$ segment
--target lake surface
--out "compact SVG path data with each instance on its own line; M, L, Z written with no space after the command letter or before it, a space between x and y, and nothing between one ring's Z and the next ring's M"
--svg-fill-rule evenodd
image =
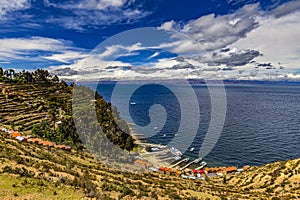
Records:
M229 165L242 166L247 164L252 165L260 165L271 162L296 158L300 157L300 86L272 85L247 85L225 85L226 103L226 113L224 126L215 146L203 159L210 165ZM210 92L205 85L193 85L192 88L196 97L197 103L195 103L195 96L191 95L186 86L178 84L174 86L175 92L162 85L156 84L149 84L141 85L131 96L129 102L125 100L129 90L137 86L129 85L122 86L123 90L117 92L114 96L114 100L123 119L130 123L136 123L133 127L137 133L144 134L149 142L154 143L169 144L177 137L176 144L172 143L173 146L185 152L185 156L195 158L199 156L199 151L212 119L211 120L212 109ZM115 84L99 84L97 90L107 101L111 101L112 96L112 92L115 88ZM186 120L181 119L183 110L187 113L192 113L199 108L200 112L200 118L191 117ZM177 99L178 95L184 97L189 106L182 107L180 103L183 100ZM186 145L186 143L190 144L188 149L181 149L180 141ZM195 125L197 125L195 136L190 133L195 129ZM160 111L162 107L156 105L158 104L165 108L165 113ZM155 104L157 109L150 110L150 109ZM149 115L149 110L152 117L152 124ZM131 106L130 103L137 103ZM180 124L182 120L185 124ZM211 86L218 88L219 86ZM215 98L219 98L217 94Z

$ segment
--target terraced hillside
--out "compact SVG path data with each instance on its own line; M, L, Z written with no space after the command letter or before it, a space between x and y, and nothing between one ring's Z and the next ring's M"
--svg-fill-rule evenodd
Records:
M50 112L48 111L58 112L61 108L54 104L53 99L54 94L56 98L66 99L67 97L71 102L70 93L66 86L63 88L56 88L55 85L41 84L12 84L6 83L3 87L9 91L7 95L0 93L0 106L1 114L0 123L9 127L15 130L22 131L28 131L32 129L33 125L38 124L44 121L53 120Z
M6 93L0 93L0 126L39 136L60 143L69 143L74 147L71 152L35 144L17 141L4 132L0 132L0 199L92 199L213 199L300 199L300 158L295 160L279 162L259 167L252 167L249 171L236 175L226 175L226 184L222 177L214 177L204 181L183 179L177 176L150 172L138 173L123 172L100 163L81 145L76 144L76 131L72 125L71 101L72 87L62 83L32 84L5 83L2 87L7 89ZM97 117L104 127L105 133L109 134L112 140L118 139L120 146L126 147L127 140L122 140L122 132L118 130L113 121L111 107L100 96L94 104L99 106ZM55 121L62 121L65 126L61 127L55 125ZM117 137L112 137L117 133Z
M81 199L82 197L104 199L217 199L269 199L279 197L282 199L295 199L300 198L299 185L300 159L289 161L279 162L260 167L253 167L248 171L236 176L227 177L227 183L223 184L223 178L216 177L205 181L184 179L174 176L155 173L131 173L121 172L106 166L96 161L90 153L84 150L82 151L74 151L69 152L39 145L16 141L12 139L4 133L0 133L0 186L4 178L10 185L6 185L6 189L0 187L0 199L11 196L12 198L19 197L26 197L26 199L36 199L41 196L45 195L46 199ZM40 189L33 190L29 189L35 187Z
M81 145L81 141L76 130L72 114L72 86L68 86L65 82L56 82L49 80L47 82L35 84L31 83L0 83L0 88L2 91L0 94L0 124L9 129L32 134L36 136L45 138L51 141L59 143L64 143L76 146ZM99 119L101 128L106 135L114 144L119 146L123 149L131 150L135 146L133 138L121 130L116 124L111 105L103 100L102 96L96 95L95 106L98 119ZM92 92L90 89L83 87L87 92Z

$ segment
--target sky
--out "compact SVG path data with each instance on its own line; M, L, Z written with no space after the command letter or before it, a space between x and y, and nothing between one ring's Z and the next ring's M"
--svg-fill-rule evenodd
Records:
M0 66L5 69L26 70L32 71L38 68L44 68L66 80L124 80L159 79L184 79L188 78L211 79L270 80L300 80L300 0L210 0L191 0L187 1L179 0L34 0L2 0L0 4Z

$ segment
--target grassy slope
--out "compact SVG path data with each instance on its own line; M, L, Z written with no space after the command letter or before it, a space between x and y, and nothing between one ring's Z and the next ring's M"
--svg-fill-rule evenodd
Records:
M62 150L50 149L37 145L22 143L13 140L2 135L0 138L0 184L6 187L0 187L0 200L4 194L12 197L17 192L18 198L27 199L37 199L30 195L44 195L46 199L53 199L58 198L72 199L81 198L82 196L99 197L104 197L108 196L116 199L120 196L131 195L130 199L139 199L144 196L144 198L157 197L160 199L187 199L191 197L197 197L200 199L221 199L227 197L234 197L240 199L268 199L279 196L284 199L300 198L299 187L300 159L289 161L278 162L260 167L254 167L248 171L236 176L228 177L228 184L223 184L222 178L214 178L208 181L197 181L187 180L171 176L159 174L136 174L117 171L100 164L87 152L67 152ZM22 184L26 178L28 183L23 188ZM55 190L58 195L53 195Z
M50 119L45 117L50 114L47 112L52 109L50 106L50 97L55 96L59 96L59 98L68 98L71 100L68 92L62 92L63 90L56 92L55 86L42 85L24 84L10 84L6 83L6 88L10 89L10 98L6 98L2 93L2 90L0 90L0 111L1 109L0 118L0 123L5 126L9 128L14 128L14 130L26 131L30 131L33 125L45 121Z
M58 187L53 183L33 178L20 177L16 175L2 174L0 176L0 199L6 200L11 199L51 199L56 200L71 199L77 200L84 198L84 193L80 190L76 190L73 188L66 186L62 186Z

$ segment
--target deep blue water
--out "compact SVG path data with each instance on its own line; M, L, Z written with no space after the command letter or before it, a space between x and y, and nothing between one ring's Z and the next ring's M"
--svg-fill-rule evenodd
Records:
M213 149L204 159L209 165L231 165L240 166L248 164L251 165L260 165L271 162L296 158L300 157L300 86L268 85L226 85L225 88L227 101L225 123L221 135ZM133 122L137 125L133 127L137 133L145 134L149 142L167 144L172 141L174 137L178 137L183 141L190 143L190 147L185 151L185 155L194 158L198 157L198 153L211 120L211 100L208 89L205 85L193 85L193 89L197 97L198 103L196 104L191 100L191 96L184 85L175 85L177 94L179 93L184 97L186 102L191 102L187 107L182 108L175 94L169 89L161 85L155 84L150 85L144 85L137 89L130 98L130 102L136 102L136 105L127 105L130 103L123 101L128 91L126 87L131 88L135 86L131 85L126 85L122 87L126 88L116 94L117 106L122 118L129 122ZM184 129L179 131L183 108L188 114L196 110L197 105L200 110L200 119L191 118L185 121ZM111 101L111 95L114 88L114 84L102 84L98 86L97 90L107 101ZM149 108L155 104L159 104L166 109L166 115L161 112L152 112L155 123L145 129L144 127L150 123ZM195 139L187 133L198 123ZM122 110L126 109L129 107L130 116L126 115ZM180 149L180 142L174 146ZM194 147L193 153L188 149Z

